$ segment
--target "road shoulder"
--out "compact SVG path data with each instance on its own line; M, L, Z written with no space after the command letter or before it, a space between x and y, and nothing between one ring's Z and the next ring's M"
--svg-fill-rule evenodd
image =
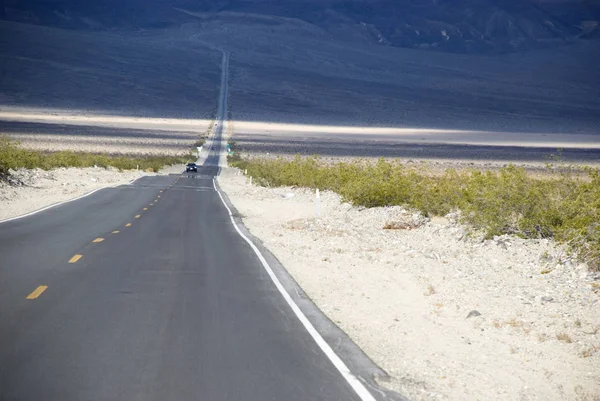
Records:
M214 183L220 192L225 203L231 211L232 217L242 234L248 238L257 248L287 293L318 332L337 355L350 370L356 376L375 398L379 400L392 400L405 401L406 399L393 390L384 387L379 383L384 383L390 380L389 375L369 358L357 344L342 330L324 314L276 257L264 244L259 237L255 236L244 224L244 216L239 213L221 184L230 176L238 173L236 169L224 168Z

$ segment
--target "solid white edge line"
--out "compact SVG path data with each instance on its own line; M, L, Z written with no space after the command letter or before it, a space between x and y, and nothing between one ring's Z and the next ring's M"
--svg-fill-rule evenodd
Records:
M74 198L52 204L28 213L21 215L9 218L2 220L0 220L0 224L11 221L23 218L34 215L41 212L55 207L64 204L78 200L84 198L93 194L101 190L108 188L112 188L116 187L120 185L130 185L137 180L145 176L140 176L125 184L112 185L101 187L79 196Z
M372 395L363 384L350 370L335 352L323 338L301 310L285 289L260 251L255 245L239 228L234 219L231 211L220 192L216 186L215 180L213 177L213 184L214 188L228 212L231 221L238 234L248 243L255 253L260 261L263 267L287 303L291 308L296 316L300 321L316 343L352 388L362 401L376 401Z

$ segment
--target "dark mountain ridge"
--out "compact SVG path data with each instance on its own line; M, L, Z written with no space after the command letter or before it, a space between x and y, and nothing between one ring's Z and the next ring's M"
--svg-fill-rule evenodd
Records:
M152 0L105 0L93 2L78 0L3 0L0 9L2 19L75 29L151 29L178 25L190 18L174 8L179 8L212 14L226 11L284 17L300 19L325 30L337 39L366 42L384 45L465 53L498 53L548 47L581 38L595 38L589 34L600 20L600 0L569 1L527 0Z

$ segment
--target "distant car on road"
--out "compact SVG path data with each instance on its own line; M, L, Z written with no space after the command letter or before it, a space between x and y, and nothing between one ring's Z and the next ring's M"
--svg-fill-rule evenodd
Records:
M186 172L198 172L198 166L194 163L188 163L186 166Z

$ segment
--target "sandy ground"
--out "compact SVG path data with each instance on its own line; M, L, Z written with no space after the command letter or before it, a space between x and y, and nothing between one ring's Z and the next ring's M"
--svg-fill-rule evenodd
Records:
M36 150L49 151L71 150L76 151L136 155L187 155L195 142L207 135L212 120L203 119L154 118L150 117L126 117L115 115L100 115L73 110L54 110L4 106L0 106L0 135L7 135L12 139L17 140L24 148Z
M34 170L20 169L10 174L13 180L17 179L23 184L16 186L0 181L0 221L25 214L54 204L75 198L100 188L127 184L133 180L149 173L137 171L126 171L120 172L114 169L92 168L63 168L47 171L38 169Z
M316 218L315 195L306 189L256 187L247 183L246 178L234 169L227 169L218 181L243 217L244 223L278 258L323 312L335 322L378 364L391 375L391 380L383 384L414 400L600 400L600 274L590 273L585 265L578 264L548 240L527 240L505 237L483 242L468 239L465 229L448 217L429 221L399 207L362 209L343 203L335 193L321 193L320 218ZM398 222L416 228L389 230L381 229L388 222Z

